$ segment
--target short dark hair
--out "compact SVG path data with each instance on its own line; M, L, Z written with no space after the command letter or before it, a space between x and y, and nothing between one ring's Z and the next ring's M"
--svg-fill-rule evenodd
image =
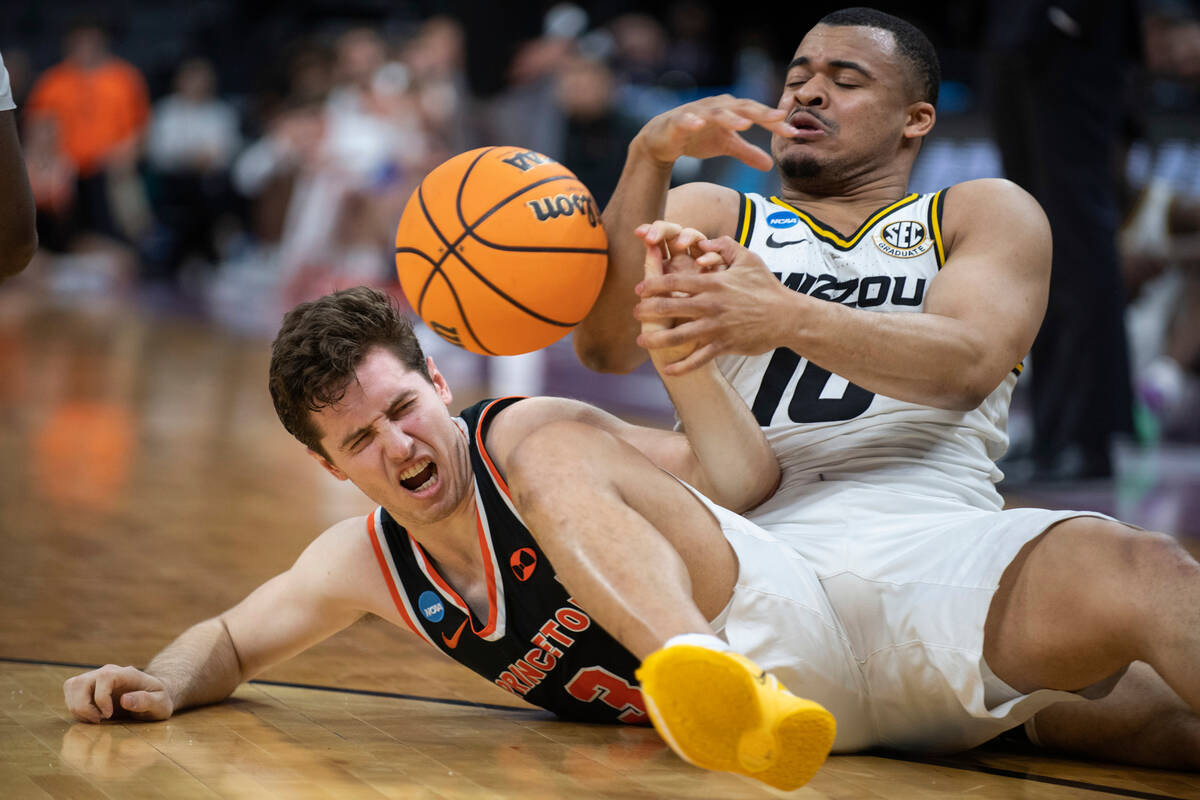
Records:
M407 367L432 382L421 346L416 337L411 320L401 313L395 300L382 291L362 286L335 292L313 301L301 303L286 314L273 344L269 373L269 389L277 415L287 431L309 448L328 458L320 442L320 432L311 413L340 402L361 363L372 348L383 347L393 354Z
M914 25L898 17L871 8L853 7L832 12L819 20L817 24L833 26L863 26L889 31L893 35L899 54L908 62L920 95L919 99L936 105L940 84L940 66L935 49L926 35Z

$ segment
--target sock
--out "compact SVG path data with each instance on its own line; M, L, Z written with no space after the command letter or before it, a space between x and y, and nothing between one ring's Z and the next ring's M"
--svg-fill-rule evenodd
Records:
M686 633L671 637L662 647L665 648L677 645L692 645L720 652L731 652L730 646L724 641L713 634L697 633Z

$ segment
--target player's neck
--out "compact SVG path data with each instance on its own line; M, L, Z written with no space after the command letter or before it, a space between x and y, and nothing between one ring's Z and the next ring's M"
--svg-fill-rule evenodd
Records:
M474 492L468 492L464 498L464 502L449 516L431 525L406 527L407 531L433 561L438 573L450 583L451 587L469 602L477 585L482 586L485 579L485 566L479 541Z
M904 197L907 193L906 176L889 175L841 186L817 186L810 184L784 184L779 195L784 201L814 216L843 233L853 232L875 211Z

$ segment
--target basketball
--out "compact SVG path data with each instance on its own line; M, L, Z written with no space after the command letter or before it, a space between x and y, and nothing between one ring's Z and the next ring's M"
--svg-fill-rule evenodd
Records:
M454 156L431 171L410 197L397 227L395 259L401 287L416 313L442 338L470 351L487 355L513 355L537 350L560 339L585 317L598 296L607 266L606 237L595 202L587 188L567 168L544 155L512 146L479 148Z

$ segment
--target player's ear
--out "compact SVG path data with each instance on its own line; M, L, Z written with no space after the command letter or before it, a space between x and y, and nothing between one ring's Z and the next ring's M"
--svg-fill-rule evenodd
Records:
M432 358L428 356L426 358L426 364L432 383L439 398L448 406L452 400L452 392L447 382L444 377L438 370Z
M933 127L936 119L936 112L933 105L924 101L920 101L909 105L904 132L905 138L921 138L928 134Z
M337 479L341 481L348 480L348 476L320 453L312 449L308 449L307 453L317 461L323 468Z

